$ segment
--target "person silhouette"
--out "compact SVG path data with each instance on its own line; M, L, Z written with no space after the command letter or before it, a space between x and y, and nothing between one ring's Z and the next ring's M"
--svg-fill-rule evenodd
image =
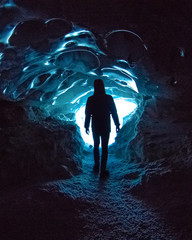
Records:
M94 151L93 149L94 157L94 161L95 163L93 169L94 173L99 173L100 165L99 147L100 141L101 137L102 152L101 161L101 167L100 178L104 178L109 176L109 172L106 168L108 156L108 144L111 128L110 119L110 115L112 115L113 120L116 126L116 132L118 132L120 128L119 129L120 124L115 104L112 96L105 93L105 89L103 81L100 79L96 79L94 82L94 94L87 99L85 111L85 125L84 125L86 133L89 134L90 119L92 123L92 129L94 144Z

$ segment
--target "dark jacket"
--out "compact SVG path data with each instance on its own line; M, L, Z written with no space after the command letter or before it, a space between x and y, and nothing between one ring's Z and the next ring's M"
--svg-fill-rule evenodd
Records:
M113 99L112 96L105 94L94 94L94 95L88 98L85 111L86 116L85 119L85 129L89 128L90 120L91 116L92 118L92 131L98 133L103 133L110 132L111 130L110 118L110 114L112 114L113 119L116 126L119 127L119 121L115 104Z

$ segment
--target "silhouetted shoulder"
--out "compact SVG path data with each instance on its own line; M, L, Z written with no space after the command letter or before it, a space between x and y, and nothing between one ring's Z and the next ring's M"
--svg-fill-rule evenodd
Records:
M110 99L112 99L114 98L110 95L106 94L106 97Z
M105 94L107 95L105 95L106 101L110 104L114 103L113 102L113 97L110 95Z
M93 99L94 95L93 95L89 97L88 96L88 100L89 100Z
M87 105L90 105L93 101L94 103L94 95L93 95L89 97L88 97L87 101Z

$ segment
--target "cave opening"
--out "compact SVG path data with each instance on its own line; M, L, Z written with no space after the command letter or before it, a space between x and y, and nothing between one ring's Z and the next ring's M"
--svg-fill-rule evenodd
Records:
M121 128L125 125L127 121L131 119L132 115L133 116L137 109L137 103L132 100L123 99L123 98L115 96L114 99L116 106L119 118ZM80 127L80 132L83 139L85 143L85 146L92 146L93 144L92 132L90 130L90 134L89 135L85 133L84 125L85 113L85 103L84 105L80 107L81 108L77 110L75 116L77 125ZM113 121L111 117L111 130L109 142L109 146L113 144L115 142L116 134L116 129Z

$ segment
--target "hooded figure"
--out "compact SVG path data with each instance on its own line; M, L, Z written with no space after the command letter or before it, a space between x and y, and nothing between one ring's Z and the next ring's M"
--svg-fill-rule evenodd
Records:
M90 118L92 121L92 128L94 144L94 158L95 164L93 170L98 173L99 171L99 152L100 136L101 138L102 147L101 166L101 171L100 175L103 179L103 177L107 177L110 173L106 169L108 154L108 142L111 129L110 116L111 114L116 126L116 130L118 133L120 126L116 108L113 98L105 93L104 82L100 79L96 79L94 82L94 94L88 98L86 106L85 115L85 128L87 135L89 132Z

